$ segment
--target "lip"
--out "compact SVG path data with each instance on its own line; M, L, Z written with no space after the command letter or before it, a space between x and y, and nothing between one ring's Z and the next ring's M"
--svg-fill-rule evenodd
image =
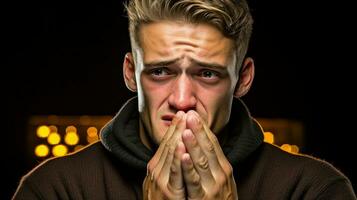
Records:
M163 121L165 125L170 126L174 117L174 115L163 115L161 118Z

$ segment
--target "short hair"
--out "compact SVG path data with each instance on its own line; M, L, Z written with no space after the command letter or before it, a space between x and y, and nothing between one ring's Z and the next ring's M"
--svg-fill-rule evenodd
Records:
M128 0L125 6L126 8L129 20L129 30L132 47L135 45L140 45L139 34L140 25L167 20L176 21L182 21L192 23L203 23L211 25L218 29L224 36L233 40L237 57L236 68L240 67L247 52L250 38L252 30L253 20L249 10L248 3L244 0Z

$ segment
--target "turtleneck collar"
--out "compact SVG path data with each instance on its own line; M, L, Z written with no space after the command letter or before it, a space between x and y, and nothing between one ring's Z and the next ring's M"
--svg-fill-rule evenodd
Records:
M154 153L141 142L139 134L139 118L137 97L133 97L127 101L116 115L101 131L100 137L103 145L118 158L120 162L132 168L139 170L146 170L146 165L153 155ZM263 142L263 133L260 126L250 115L249 111L241 100L234 98L231 115L229 122L219 135L222 148L226 156L232 165L235 166L245 159L248 156ZM223 141L222 136L227 139Z

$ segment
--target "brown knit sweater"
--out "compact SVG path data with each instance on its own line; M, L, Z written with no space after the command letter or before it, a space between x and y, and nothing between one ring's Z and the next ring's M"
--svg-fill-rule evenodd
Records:
M22 179L13 199L52 199L74 200L81 199L142 199L142 192L141 187L146 171L146 164L154 154L141 143L138 134L138 125L137 100L135 98L128 101L114 119L101 131L101 142L95 143L76 153L68 156L48 160L34 169ZM250 117L249 113L241 101L235 99L231 120L224 130L218 135L223 135L230 140L221 139L221 145L227 157L234 169L234 175L237 185L239 200L252 199L339 199L344 200L357 199L348 179L331 165L323 161L307 156L289 154L272 145L262 142L262 131L257 123Z

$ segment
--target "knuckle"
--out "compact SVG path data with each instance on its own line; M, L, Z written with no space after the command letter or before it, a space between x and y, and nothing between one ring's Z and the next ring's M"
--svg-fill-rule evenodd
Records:
M166 187L166 183L163 182L162 179L156 179L155 183L156 185L161 191L165 191Z
M159 189L162 197L162 199L175 199L179 200L181 199L185 199L185 189L184 187L177 189L171 188L173 187L169 184L168 184Z
M171 196L169 192L163 188L161 188L162 197L164 200L169 199L170 199L170 195Z
M205 156L201 156L203 157L200 157L197 163L198 167L204 170L210 169L209 168L209 164L207 158Z
M167 190L169 193L170 194L177 197L183 197L185 193L185 187L183 186L180 188L175 188L170 184L167 185ZM179 199L181 198L176 198Z
M232 191L228 191L230 192L226 192L225 195L225 199L233 199L233 195Z
M227 176L224 172L220 170L219 174L218 172L215 178L216 184L217 185L220 187L220 186L224 185L227 181Z
M152 163L150 161L148 165L147 164L147 169L150 175L151 174L152 174L154 170L154 167Z
M175 151L175 147L172 145L171 145L167 148L170 148L168 150L168 154L171 155L173 155Z
M227 177L229 177L233 176L233 169L231 165L226 165L224 168L225 173Z
M215 187L210 189L208 193L206 194L208 198L206 199L222 199L221 192L221 188L217 186Z
M209 153L215 153L215 149L213 144L212 143L208 143L207 145L207 149Z
M217 138L214 134L211 135L212 143L215 145L219 145L219 142Z
M194 186L199 186L200 184L200 178L197 174L194 176L192 176L192 179L191 184Z
M217 180L216 181L216 186L220 187L221 189L222 184L223 186L226 181L226 177L224 175L222 176L218 176Z
M170 170L171 174L173 175L177 175L178 174L178 170L176 166L175 165L171 165Z

